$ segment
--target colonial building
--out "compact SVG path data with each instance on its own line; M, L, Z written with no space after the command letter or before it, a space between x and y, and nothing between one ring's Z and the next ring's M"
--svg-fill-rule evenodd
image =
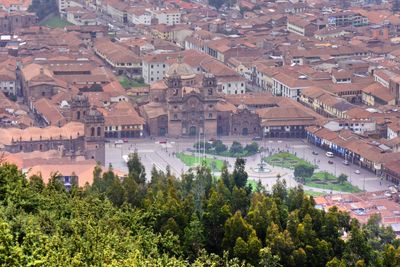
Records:
M195 136L200 134L204 134L210 136L215 136L217 132L217 117L216 104L218 103L217 88L217 83L215 77L209 74L203 75L197 75L193 72L191 67L181 62L178 62L170 67L165 76L167 77L153 90L150 90L150 98L155 102L164 102L166 106L165 110L154 103L150 103L142 107L142 111L144 117L150 119L148 130L150 135L168 134L170 136ZM160 112L155 113L154 109ZM167 126L165 119L167 117Z

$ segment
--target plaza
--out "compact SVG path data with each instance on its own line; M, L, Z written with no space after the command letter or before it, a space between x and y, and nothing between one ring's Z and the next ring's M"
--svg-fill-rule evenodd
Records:
M246 157L246 170L249 175L249 179L257 181L260 180L265 187L270 188L275 183L278 176L286 180L288 187L293 187L298 185L293 176L293 170L269 165L265 165L269 172L261 173L256 171L261 161L261 158L280 152L288 152L317 166L316 171L325 171L337 176L343 173L348 176L348 181L355 186L362 190L369 191L385 190L392 184L378 176L359 166L351 164L347 165L343 165L343 159L338 157L330 158L326 157L325 151L308 143L302 139L264 139L261 141L256 141L260 147L264 147L265 151L252 156ZM127 171L126 163L123 158L123 156L137 151L146 169L147 180L151 178L151 171L154 165L159 170L165 171L166 167L170 166L171 173L178 176L190 169L175 155L178 153L193 154L189 151L197 140L189 138L163 140L160 144L159 139L142 139L119 144L112 142L106 144L106 167L110 164L115 168L123 171ZM253 142L249 137L226 137L221 139L226 145L230 145L234 141L238 141L245 145ZM227 161L229 170L232 171L234 166L235 158L207 155L205 156ZM341 193L341 192L324 189L313 188L305 186L304 190L325 193ZM358 174L354 173L357 169L361 172ZM334 164L328 164L329 159Z

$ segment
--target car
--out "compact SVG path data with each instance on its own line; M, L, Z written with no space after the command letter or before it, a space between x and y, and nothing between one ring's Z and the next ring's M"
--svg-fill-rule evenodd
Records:
M161 140L160 139L159 144L166 144L168 142L165 140Z
M330 160L329 159L328 164L333 164L334 162Z
M217 140L213 137L209 139L209 142L213 142Z
M124 143L128 143L130 141L126 138L124 138L123 141Z
M318 152L314 151L312 151L313 156L314 155L318 155Z
M122 144L125 142L122 140L117 140L113 143L118 144Z
M262 139L262 137L258 136L256 136L251 139L254 141L261 141Z
M344 160L343 163L345 165L349 165L349 162L346 160Z
M332 152L328 151L327 153L326 151L326 156L330 158L333 158L334 156L334 154Z
M361 174L360 170L356 169L358 170L355 170L355 174Z

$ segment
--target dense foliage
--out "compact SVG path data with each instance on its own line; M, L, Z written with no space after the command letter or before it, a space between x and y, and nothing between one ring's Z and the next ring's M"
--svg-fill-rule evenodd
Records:
M58 8L57 1L55 0L32 0L32 2L28 9L28 11L36 13L37 16L39 21L43 20L44 19L48 16L52 14L57 14L58 12Z
M400 266L400 248L391 229L379 226L379 217L373 217L365 227L336 208L326 212L314 208L314 198L306 196L301 188L287 189L284 181L280 181L267 193L260 184L254 194L246 185L248 176L244 169L246 161L237 158L234 171L230 173L224 167L220 179L215 181L206 167L200 167L193 172L184 174L178 179L170 174L168 170L164 173L153 169L150 182L146 182L144 168L136 154L129 157L129 176L122 180L116 177L111 168L103 174L100 168L95 168L93 185L82 188L72 188L68 193L55 174L46 187L39 175L28 179L13 165L3 164L0 169L0 266L216 266L330 266Z
M241 143L237 141L233 141L233 142L229 148L220 140L215 140L212 142L202 141L194 143L193 147L196 151L201 152L205 151L208 154L218 155L228 157L245 157L250 156L255 154L259 151L259 147L258 143L254 142L250 143L243 147Z

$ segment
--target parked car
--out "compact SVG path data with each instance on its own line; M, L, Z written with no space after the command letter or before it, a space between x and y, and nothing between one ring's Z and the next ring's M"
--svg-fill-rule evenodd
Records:
M345 165L349 165L349 162L346 160L344 160L343 163Z
M123 141L124 143L128 143L130 141L126 138L124 138Z
M314 155L318 155L318 152L314 151L312 151L313 156Z
M355 170L355 174L361 174L360 170L356 169L358 170Z
M334 162L330 160L329 159L328 164L333 164Z
M166 144L167 142L167 140L161 140L160 139L159 144Z
M326 156L330 158L333 158L334 156L334 154L332 152L328 151L327 153L326 151Z
M113 143L118 144L122 144L125 142L122 140L117 140Z
M262 137L258 136L256 136L251 139L254 141L261 141L262 139Z

